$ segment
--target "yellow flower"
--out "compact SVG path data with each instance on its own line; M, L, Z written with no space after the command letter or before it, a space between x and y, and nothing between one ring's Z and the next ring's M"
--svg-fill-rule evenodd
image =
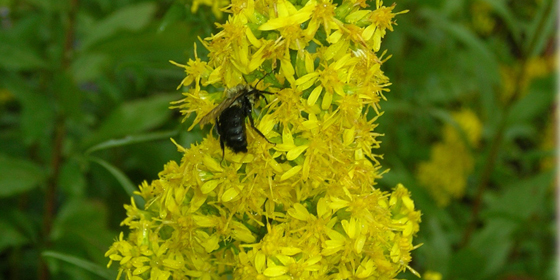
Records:
M441 273L435 271L431 271L429 270L424 273L423 279L428 280L441 280L443 279Z
M264 136L246 126L247 153L234 153L226 146L224 158L219 139L211 133L201 142L187 149L176 144L183 157L180 163L170 162L153 182L142 184L138 193L147 201L143 210L133 203L126 207L128 216L123 223L132 231L126 239L120 238L107 253L111 260L133 259L135 266L121 262L120 270L130 279L134 277L163 279L188 277L206 279L324 279L328 278L392 279L409 267L413 238L419 229L420 212L416 210L408 192L401 184L390 194L373 187L384 172L373 149L379 147L381 133L375 131L377 118L383 114L379 105L390 84L380 67L387 59L377 53L386 30L393 30L395 6L383 7L379 0L374 10L368 10L364 1L343 1L339 6L328 0L310 0L302 3L283 0L234 0L226 10L230 15L226 23L218 25L220 32L202 41L209 52L207 62L196 56L185 65L174 63L185 69L187 77L181 83L187 88L183 99L173 103L184 115L197 114L193 126L223 101L232 88L255 87L268 93L253 103L252 115L255 126ZM376 117L368 118L368 112L375 112Z
M476 148L481 137L482 129L482 125L475 113L470 110L466 109L452 114L454 120L459 126L445 125L443 129L443 138L442 142L436 143L432 148L429 161L421 162L418 167L417 172L417 176L420 183L427 188L432 196L440 207L446 206L450 203L451 199L457 199L463 197L467 183L467 178L474 169L474 159L472 155L471 148Z
M229 1L225 0L194 0L192 1L191 12L195 14L198 10L198 9L201 4L203 5L210 6L212 9L213 14L219 19L223 18L222 17L222 9L226 7L229 3Z

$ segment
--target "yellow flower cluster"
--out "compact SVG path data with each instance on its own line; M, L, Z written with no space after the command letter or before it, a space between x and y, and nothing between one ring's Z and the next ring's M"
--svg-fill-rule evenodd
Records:
M527 92L527 89L534 80L545 77L553 72L557 67L557 55L548 55L550 56L531 57L524 65L515 64L512 66L502 66L500 70L502 81L502 86L503 88L500 96L502 101L506 101L510 100L519 86L520 95L516 98L523 98ZM521 65L525 68L520 69ZM521 76L519 73L521 70Z
M458 128L448 124L443 127L443 140L432 147L430 160L419 164L417 171L417 177L420 183L426 187L439 206L443 207L448 205L452 199L461 198L464 194L468 177L474 168L474 161L470 147L476 147L481 137L482 129L482 125L475 113L467 108L463 110L452 114L454 121L458 124ZM463 132L462 136L459 131Z
M253 116L257 127L271 143L247 127L248 152L236 154L226 149L224 162L219 142L211 133L202 142L187 149L177 145L183 156L181 164L171 161L151 184L142 183L139 193L147 202L143 210L134 204L126 206L128 218L122 223L132 230L127 238L121 235L105 255L120 263L120 273L131 279L392 279L410 266L414 235L419 231L420 214L406 189L400 184L389 194L373 187L382 174L378 156L371 151L380 145L375 121L381 114L379 103L390 82L380 69L385 60L377 54L387 30L393 30L395 5L386 8L380 0L372 10L365 1L344 0L338 5L328 0L233 0L226 11L231 14L218 33L202 42L209 51L208 62L197 57L183 66L187 75L181 84L189 89L184 99L174 103L185 115L196 113L195 125L224 99L225 90L244 83L268 92L260 102L255 102Z
M473 1L470 8L471 12L473 29L478 33L484 36L490 35L494 29L496 25L496 19L494 18L492 13L494 12L491 5L489 3L481 1Z
M215 18L221 19L223 15L222 9L228 5L229 4L229 0L192 0L191 13L196 13L197 12L200 5L203 5L211 7L212 13L217 17Z

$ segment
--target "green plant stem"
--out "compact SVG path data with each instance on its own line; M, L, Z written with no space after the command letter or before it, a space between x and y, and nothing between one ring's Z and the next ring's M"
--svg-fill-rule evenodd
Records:
M52 228L52 224L54 219L56 202L56 196L59 173L62 160L62 148L65 136L65 126L63 120L57 121L57 126L55 130L55 138L53 144L53 153L51 161L52 175L48 181L45 199L45 205L43 217L43 243L44 248L50 247L50 235ZM40 262L39 279L46 280L50 278L48 268L42 259Z
M65 116L59 116L56 120L53 145L51 162L50 163L52 173L48 181L46 190L44 211L43 218L43 249L50 247L50 235L55 214L56 202L56 197L58 181L60 170L63 160L63 144L65 140L66 133L65 120ZM73 51L73 46L75 27L75 21L78 5L78 0L70 0L71 8L69 14L69 19L68 28L66 29L64 45L64 54L62 57L61 65L63 70L67 69L71 63L71 58ZM42 280L46 280L50 279L48 267L41 257L39 263L38 279Z
M497 131L491 145L479 182L477 186L470 219L463 236L461 243L461 247L465 247L469 242L475 229L476 229L479 222L479 215L482 203L482 199L486 189L490 181L491 174L493 173L498 156L499 151L505 132L507 125L507 119L513 104L521 95L523 91L523 79L526 75L526 66L529 59L529 54L531 54L536 46L536 42L540 39L536 35L529 45L521 59L521 64L515 76L516 82L514 91L511 97L505 102L504 109L504 113L500 119ZM547 19L550 14L542 17L540 21L538 30L542 30ZM546 3L549 13L554 10L550 7L553 1L549 1ZM546 36L546 34L542 34L542 36Z

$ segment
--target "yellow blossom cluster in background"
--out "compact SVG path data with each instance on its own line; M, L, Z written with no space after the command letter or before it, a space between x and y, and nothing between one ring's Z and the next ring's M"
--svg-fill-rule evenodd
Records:
M223 13L222 9L226 7L230 3L229 0L192 0L191 12L196 13L201 5L207 6L211 7L212 13L217 17L215 18L221 19L223 15Z
M533 57L527 60L527 62L522 65L504 66L501 67L501 73L503 88L500 96L503 101L510 100L515 93L515 89L520 88L518 99L526 95L528 86L536 79L545 77L551 73L556 69L557 57L556 55L551 55L549 56L545 56ZM521 79L519 79L518 71L521 71ZM518 68L523 67L523 70Z
M491 34L494 29L496 25L496 20L492 13L493 13L492 7L489 3L482 1L473 1L470 7L472 18L472 26L475 31L481 35L486 36Z
M208 60L204 61L196 55L183 66L187 75L181 84L186 87L185 98L173 104L185 114L196 113L195 125L223 100L225 90L246 83L270 93L254 105L255 125L272 144L247 126L248 152L236 154L226 149L224 161L218 138L211 133L202 142L187 149L177 145L183 157L180 163L170 161L154 182L141 184L139 193L146 202L143 210L133 202L126 206L128 217L121 223L131 229L127 238L122 233L106 254L114 262L118 262L120 273L130 279L392 279L408 268L414 246L413 238L419 229L420 216L407 189L399 184L390 194L374 187L384 172L373 149L379 147L381 134L375 131L377 117L382 115L379 103L390 84L380 67L388 59L377 54L387 30L393 31L395 5L387 7L379 0L372 8L364 1L346 0L337 5L327 0L288 1L284 0L233 0L226 10L230 15L217 34L202 41L209 51Z
M441 273L434 271L426 271L423 275L422 279L427 280L442 280L442 276Z
M417 169L417 177L420 184L427 188L427 189L439 206L443 207L448 205L452 199L457 199L463 197L467 183L467 179L474 168L474 160L471 149L477 146L480 140L482 131L482 124L474 112L468 109L464 109L451 115L459 127L454 126L450 124L446 124L443 129L443 140L432 146L431 155L429 161L421 162Z

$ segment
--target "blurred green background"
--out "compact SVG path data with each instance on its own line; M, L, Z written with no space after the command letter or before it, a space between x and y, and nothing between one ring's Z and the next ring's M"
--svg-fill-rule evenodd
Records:
M79 0L0 0L0 214L0 279L115 279L116 265L107 271L104 254L122 229L118 225L126 216L123 204L128 203L138 183L155 179L165 163L171 160L179 161L181 155L170 141L171 137L186 147L202 138L208 131L186 131L190 120L181 125L182 115L168 108L170 101L181 99L181 91L175 90L184 76L182 69L170 64L169 59L183 64L193 57L194 43L216 31L214 22L224 22L227 16L203 4L196 13L191 13L192 1ZM414 252L411 266L429 279L556 279L555 228L555 139L557 122L555 116L557 2L549 0L506 1L502 0L454 1L436 0L416 1L397 1L396 11L411 10L398 16L394 32L387 34L381 48L393 56L383 66L392 83L377 131L385 134L379 154L384 154L383 167L391 169L376 186L386 190L400 181L410 190L417 207L424 213L417 243L424 243ZM399 278L418 279L409 272ZM204 57L205 51L199 42L198 53Z

